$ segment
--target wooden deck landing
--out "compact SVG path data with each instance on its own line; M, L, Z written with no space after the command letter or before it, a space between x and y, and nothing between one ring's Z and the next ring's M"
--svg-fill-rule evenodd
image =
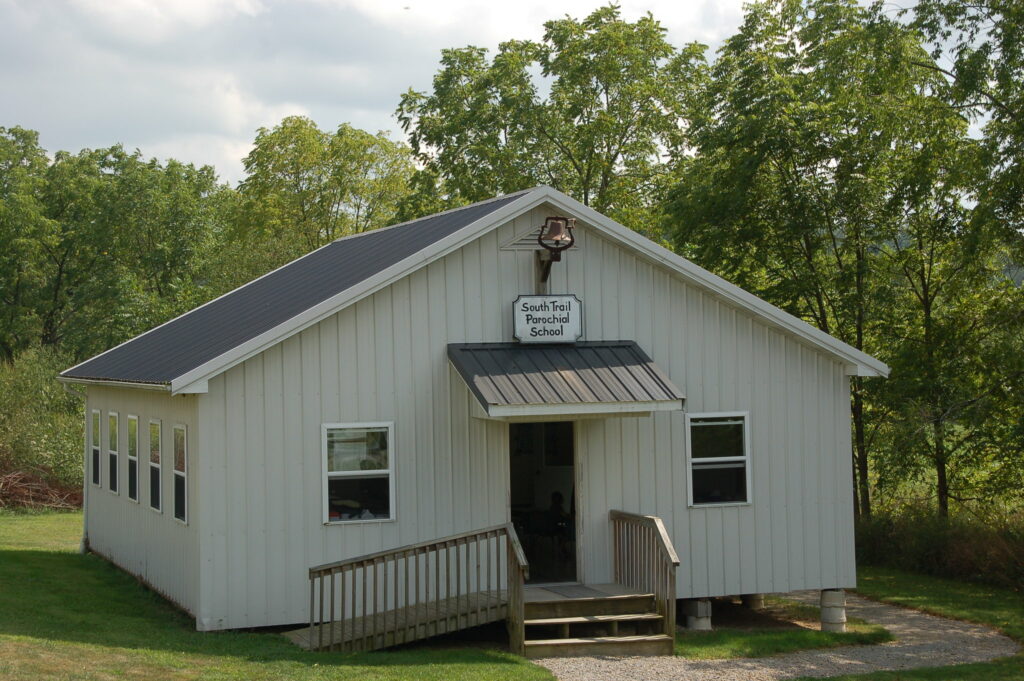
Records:
M386 611L373 615L318 625L311 628L307 626L283 633L287 638L304 649L325 648L349 641L355 649L372 650L393 646L505 619L507 615L507 599L504 591L474 593ZM386 634L374 633L386 629Z
M568 583L564 584L528 585L524 586L524 602L529 603L551 601L582 600L623 596L635 596L644 595L640 591L626 587L620 584L611 583L605 584L581 584Z

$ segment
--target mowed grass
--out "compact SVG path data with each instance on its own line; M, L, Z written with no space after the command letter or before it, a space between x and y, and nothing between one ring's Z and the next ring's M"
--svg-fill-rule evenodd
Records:
M96 556L76 554L83 520L80 513L16 514L0 512L0 679L7 681L126 679L143 681L210 680L406 680L550 680L551 673L507 652L475 646L425 646L378 653L335 654L303 652L275 633L235 632L198 633L192 620L130 577Z
M858 569L858 593L877 600L913 608L946 617L988 625L999 630L1018 641L1024 643L1024 594L1017 591L914 574L886 568L862 567ZM891 672L834 677L834 681L995 681L1024 680L1024 655L1019 654L992 662Z
M855 618L849 618L846 633L823 632L817 629L797 626L743 627L716 625L714 631L702 632L696 631L677 634L674 654L690 659L720 659L770 656L803 650L851 645L877 644L892 640L892 635L881 626ZM771 617L781 622L798 622L813 627L820 619L819 608L783 599L769 597L763 618Z

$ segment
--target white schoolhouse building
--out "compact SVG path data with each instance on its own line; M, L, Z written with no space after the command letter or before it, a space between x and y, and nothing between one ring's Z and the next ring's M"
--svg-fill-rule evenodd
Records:
M885 364L793 317L551 188L539 187L375 231L340 239L60 374L60 381L81 386L86 398L84 546L136 576L195 617L197 630L293 625L292 640L312 649L374 649L493 621L507 620L512 649L529 656L588 653L663 653L670 650L678 609L693 628L711 626L710 597L741 596L756 606L761 594L822 589L824 627L843 627L843 589L856 585L851 468L849 377L887 375Z

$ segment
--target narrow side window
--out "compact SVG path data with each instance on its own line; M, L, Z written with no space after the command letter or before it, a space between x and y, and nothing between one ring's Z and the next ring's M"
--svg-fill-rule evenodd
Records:
M174 517L187 524L187 434L185 425L175 425L173 432L174 466Z
M100 410L96 409L91 411L90 438L91 453L90 470L91 481L93 485L100 486L101 482L101 419Z
M127 471L128 477L127 482L128 498L137 502L139 498L138 442L139 438L138 427L138 417L133 415L128 415L127 420Z
M158 419L149 422L149 487L150 493L149 502L152 509L160 511L162 507L161 502L161 423Z
M110 412L108 416L108 482L110 491L114 493L118 493L118 466L119 448L118 433L119 415L115 412Z

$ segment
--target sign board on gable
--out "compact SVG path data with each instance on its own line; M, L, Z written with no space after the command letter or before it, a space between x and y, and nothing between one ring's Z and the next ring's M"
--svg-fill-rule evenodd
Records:
M529 295L518 297L513 304L514 322L514 337L521 343L573 343L582 336L582 302L575 295Z

